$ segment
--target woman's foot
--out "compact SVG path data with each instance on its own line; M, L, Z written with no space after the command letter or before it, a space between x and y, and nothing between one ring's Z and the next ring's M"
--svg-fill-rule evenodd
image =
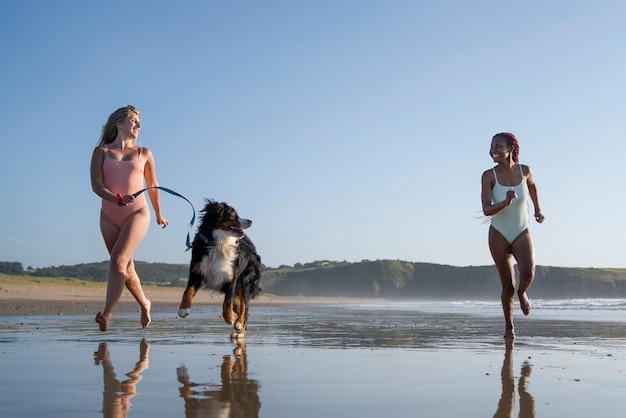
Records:
M521 370L521 376L527 378L531 376L532 370L532 365L526 360L523 364Z
M531 311L531 304L525 292L520 295L518 295L521 309L524 315L529 315Z
M504 338L508 340L514 340L515 338L514 328L512 325L511 327L507 326L505 329L505 331Z
M104 332L108 330L109 322L104 316L101 312L98 312L95 318L95 323L96 321L99 325L100 330Z
M504 335L504 338L508 340L513 340L515 339L515 335L513 331L506 331Z
M109 356L108 348L106 343L100 343L98 349L98 351L94 352L94 361L96 365L100 365L103 360L108 360Z
M141 323L143 328L147 328L150 325L151 321L151 302L149 301L148 300L146 305L141 307Z

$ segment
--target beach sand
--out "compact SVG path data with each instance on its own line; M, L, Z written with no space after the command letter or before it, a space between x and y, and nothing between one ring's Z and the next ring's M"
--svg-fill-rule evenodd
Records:
M0 280L0 416L104 417L115 416L144 417L238 416L253 417L515 417L611 417L620 415L626 390L626 321L592 321L581 318L546 317L539 306L529 317L517 316L518 338L514 345L507 345L502 337L502 319L498 311L465 304L460 312L424 304L393 304L375 301L264 297L253 301L245 343L230 341L231 328L220 319L220 297L201 291L191 315L185 319L176 318L177 306L183 289L144 288L153 302L153 324L142 330L137 306L127 294L113 318L110 331L101 333L92 319L104 300L105 284L46 279L29 283Z
M13 315L37 315L95 313L103 309L106 293L106 283L64 278L42 278L23 276L13 276L0 274L0 316ZM155 313L177 310L185 288L175 287L167 287L143 284L145 295L152 301L152 309ZM268 305L288 303L305 303L312 304L342 302L349 302L350 298L280 297L266 294L262 294L252 302L256 305ZM216 294L206 291L200 291L194 299L194 305L221 305L223 298ZM139 308L129 292L125 289L115 312L138 312Z

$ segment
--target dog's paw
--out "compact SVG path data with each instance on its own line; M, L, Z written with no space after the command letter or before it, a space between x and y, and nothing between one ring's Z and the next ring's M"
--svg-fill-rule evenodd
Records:
M240 332L244 330L244 326L239 322L235 322L234 327L236 331L236 332Z
M188 308L180 308L178 312L178 316L182 318L186 318L190 313L190 309Z
M245 330L240 330L242 331L236 331L231 334L231 341L235 343L241 342L244 338L245 334Z

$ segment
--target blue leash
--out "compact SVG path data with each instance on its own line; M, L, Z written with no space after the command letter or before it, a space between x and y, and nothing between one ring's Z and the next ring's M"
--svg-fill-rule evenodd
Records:
M186 239L186 243L187 251L192 248L190 241L190 235L191 229L195 221L195 215L196 217L195 209L193 205L187 198L180 194L170 189L164 187L158 186L151 186L153 187L148 187L141 190L131 195L136 198L141 194L149 189L157 189L162 190L168 193L181 198L188 202L191 205L193 213L191 220L189 224L188 231Z

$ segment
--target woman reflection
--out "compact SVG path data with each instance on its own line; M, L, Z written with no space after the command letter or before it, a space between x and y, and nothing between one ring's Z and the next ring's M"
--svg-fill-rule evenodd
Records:
M515 405L515 384L513 370L513 340L507 340L505 355L501 372L502 386L502 392L494 418L512 418ZM535 418L535 406L534 399L527 390L527 383L532 371L532 366L527 360L522 364L521 373L518 384L518 390L520 402L519 418Z
M94 358L96 365L102 364L104 379L103 404L103 415L105 418L116 417L126 417L131 405L130 400L137 394L136 387L137 383L142 379L140 373L149 368L149 344L146 339L142 339L140 346L139 360L132 371L126 374L129 378L121 382L117 380L113 365L109 357L109 352L106 342L99 345L98 351L94 353Z

